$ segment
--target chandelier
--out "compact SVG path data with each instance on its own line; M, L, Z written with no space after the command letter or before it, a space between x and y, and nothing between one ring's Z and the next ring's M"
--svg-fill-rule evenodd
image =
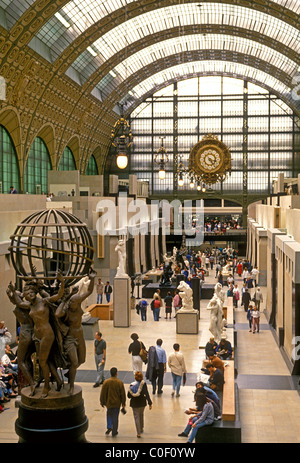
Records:
M159 170L158 175L160 180L164 180L166 176L166 174L165 167L169 160L169 158L166 150L164 146L163 145L163 141L164 137L160 137L161 139L161 146L157 152L154 157L154 162L159 166Z
M132 134L129 122L124 118L123 111L123 106L121 106L121 116L116 122L112 130L111 135L112 145L115 149L116 160L118 168L123 169L127 167L128 163L128 159L129 149L131 145L132 141Z

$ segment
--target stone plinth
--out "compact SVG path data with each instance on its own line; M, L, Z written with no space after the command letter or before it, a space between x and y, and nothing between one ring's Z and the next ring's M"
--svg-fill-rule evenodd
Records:
M196 311L191 312L185 311L181 311L179 310L176 315L176 333L179 334L198 334L199 330L199 319L198 312Z
M71 396L68 393L68 385L65 385L59 392L52 388L46 398L41 398L43 386L42 384L36 391L34 396L30 398L30 387L23 388L21 392L21 399L18 410L18 417L15 424L15 428L16 432L19 437L19 443L82 443L87 442L85 438L85 433L88 428L88 419L85 414L84 403L82 397L82 391L80 387L75 385L74 392Z
M128 277L124 276L125 277L119 277L114 279L114 292L113 311L113 315L114 327L129 327L131 323L131 313L130 309L131 305L131 281L129 275Z
M145 298L153 298L154 293L159 289L160 291L160 297L165 298L170 290L172 297L174 297L177 286L176 284L173 284L165 286L160 286L159 283L149 283L142 288L142 297Z
M93 317L88 320L89 321L82 322L82 326L85 340L94 340L96 332L98 331L99 327L98 321L99 323L99 318L97 317L95 318Z

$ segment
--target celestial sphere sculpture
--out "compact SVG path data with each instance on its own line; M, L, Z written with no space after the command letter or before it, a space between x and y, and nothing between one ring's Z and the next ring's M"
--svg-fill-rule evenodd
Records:
M83 277L89 274L89 270L93 262L94 249L91 236L86 225L73 215L65 211L56 209L48 209L42 211L36 212L25 219L18 225L13 235L10 237L11 243L9 248L13 266L16 272L16 276L25 281L29 280L33 278L42 279L47 290L51 293L55 290L54 285L58 270L63 274L66 288L72 285Z

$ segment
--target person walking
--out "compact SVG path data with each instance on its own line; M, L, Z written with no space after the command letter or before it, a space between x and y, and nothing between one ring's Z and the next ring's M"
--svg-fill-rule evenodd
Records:
M107 411L107 429L105 434L107 435L111 433L114 438L118 433L119 419L120 407L125 411L126 399L126 394L124 385L122 381L117 377L118 371L116 367L112 367L110 370L111 377L104 381L101 391L100 396L100 403L102 407L106 407Z
M254 267L251 271L251 276L254 282L255 287L257 287L258 283L258 276L260 272L259 271L257 267L258 266L254 266Z
M233 294L233 303L235 308L239 307L238 306L238 302L240 298L240 294L239 292L238 285L236 284L234 285Z
M102 304L103 300L104 286L105 286L101 279L98 279L98 282L96 286L97 298L97 304Z
M130 400L130 406L132 409L138 438L140 438L144 430L144 411L147 404L149 405L149 410L153 409L152 408L152 401L149 394L146 382L144 381L142 372L136 370L135 377L135 381L130 384L127 396Z
M106 342L102 337L102 333L100 332L96 332L95 336L94 347L94 351L95 361L97 372L97 377L96 382L93 387L98 387L103 383L105 379L104 374L104 370L106 359Z
M255 329L259 334L259 329L260 313L256 306L254 306L252 314L252 326L253 334L255 334Z
M176 392L176 397L180 397L180 390L182 378L183 378L183 383L185 383L186 373L186 369L184 357L180 350L180 346L177 342L173 346L174 352L169 356L168 361L168 365L171 371L173 382L173 389L171 394L173 398Z
M142 371L143 363L143 361L140 355L141 348L146 350L145 346L140 340L139 342L139 337L137 333L131 333L131 338L133 342L129 345L128 349L128 353L132 355L132 363L133 373L135 374L136 371Z
M112 288L109 282L110 281L107 281L105 286L104 288L104 292L106 297L107 303L109 303L111 298L112 290Z
M251 305L250 304L247 312L247 317L249 324L249 332L253 331L252 330L252 322L253 306Z
M243 291L242 301L241 305L245 306L244 307L244 311L247 312L248 310L249 304L251 300L251 296L249 291L248 288L244 288L246 289Z
M160 394L159 395L163 393L163 385L164 375L166 371L167 363L167 358L165 350L162 347L163 340L159 338L156 342L156 349L158 364L158 369L156 377L153 377L152 382L153 390L153 394L155 394L156 390L156 386L157 388L157 394Z
M254 303L256 306L259 311L260 309L260 304L263 303L263 295L260 289L260 287L257 287L254 294L253 299Z
M168 319L171 319L172 307L173 299L171 295L171 294L170 290L167 294L167 295L164 300L165 306L165 319L170 318ZM169 317L168 316L169 314Z

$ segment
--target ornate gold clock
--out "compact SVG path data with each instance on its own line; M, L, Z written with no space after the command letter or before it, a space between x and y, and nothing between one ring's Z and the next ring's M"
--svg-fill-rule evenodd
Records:
M189 160L189 171L202 182L208 185L213 184L219 181L224 181L228 173L231 174L231 155L229 149L216 135L208 134L203 137L191 150Z

